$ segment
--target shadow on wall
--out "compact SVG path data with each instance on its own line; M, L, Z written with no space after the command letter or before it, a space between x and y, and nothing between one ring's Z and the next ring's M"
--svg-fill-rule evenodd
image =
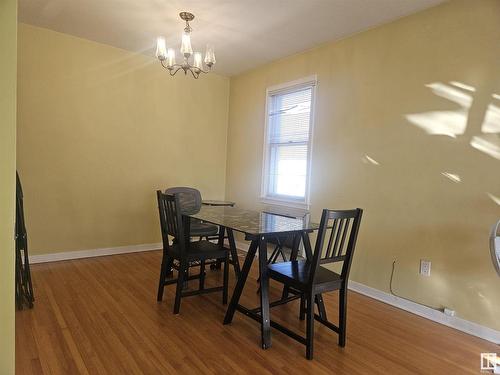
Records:
M474 87L456 81L452 81L447 84L436 82L428 84L425 86L430 88L434 94L451 101L459 105L458 109L454 111L433 111L406 115L406 119L415 125L421 128L429 134L434 135L443 135L455 138L462 136L466 137L472 147L496 159L500 160L500 95L495 93L491 94L491 100L484 115L482 124L478 127L473 124L469 124L471 130L467 132L468 113L473 103L473 96L476 90Z
M494 159L500 160L500 94L491 93L490 101L483 115L477 117L483 121L469 121L469 112L474 103L475 88L462 82L456 81L450 81L449 83L435 82L425 85L433 93L458 105L457 109L452 111L448 110L433 111L410 114L405 116L409 122L425 131L428 135L441 135L450 137L454 139L459 139L461 145L466 142L473 148ZM484 192L495 204L500 205L500 198L489 191L499 187L499 183L495 186L491 186ZM456 183L462 182L461 176L444 170L441 175ZM485 161L492 166L489 170L493 174L497 171L498 165Z

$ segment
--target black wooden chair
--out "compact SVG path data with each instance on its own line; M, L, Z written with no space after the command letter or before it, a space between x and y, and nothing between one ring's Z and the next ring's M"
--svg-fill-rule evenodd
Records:
M172 187L165 190L165 194L178 194L180 205L182 213L185 214L195 213L199 211L202 205L202 199L200 191L194 188L188 187ZM217 236L219 228L215 225L208 223L201 222L200 220L192 219L190 225L190 237L198 237L200 240L204 238L208 240L210 237Z
M205 240L191 242L188 234L190 229L184 227L189 227L189 218L182 215L180 208L179 198L178 194L171 195L165 194L158 190L157 195L163 245L163 253L158 290L157 300L161 301L163 297L163 293L165 285L176 284L176 293L174 307L174 314L178 314L180 307L181 297L183 297L214 292L222 291L222 296L223 304L227 304L228 286L228 273L229 253L226 248L221 248L217 245ZM202 266L198 275L187 276L188 279L199 279L199 285L198 290L188 291L190 290L183 291L183 285L189 265L198 262L202 265L208 259L220 259L224 262L223 286L209 288L205 288L204 284L205 278L205 273ZM171 269L174 260L179 261L177 279L167 279L167 275ZM169 244L169 235L176 239L173 244Z
M179 201L179 207L182 215L187 215L199 212L202 205L202 199L200 191L194 188L188 187L171 187L165 190L165 194L177 194ZM204 239L209 240L214 240L218 239L219 227L209 223L205 223L196 219L190 219L189 236L200 240ZM189 263L184 280L184 286L187 287L187 281L189 278L189 268L192 266L201 266L201 271L205 272L205 265L215 262L213 260L199 262L199 261ZM179 261L172 263L172 268L168 271L167 276L170 277L173 273L173 269L179 270Z
M268 268L270 278L282 283L292 291L300 294L300 312L299 316L301 320L307 319L305 338L272 321L272 326L276 328L305 345L307 359L313 359L314 320L318 321L339 334L338 346L345 347L346 335L347 291L350 268L355 247L363 210L359 209L341 211L324 209L322 215L314 252L312 260L302 261L294 261L271 264ZM315 315L314 304L322 293L339 290L339 325L336 326L327 320L325 311ZM340 274L323 267L322 265L343 261Z
M18 309L22 309L25 305L30 308L33 308L34 296L31 278L28 251L28 238L25 224L24 211L23 191L20 179L18 174L16 171L16 211L15 234L15 250L16 254L15 259L15 295L16 305Z

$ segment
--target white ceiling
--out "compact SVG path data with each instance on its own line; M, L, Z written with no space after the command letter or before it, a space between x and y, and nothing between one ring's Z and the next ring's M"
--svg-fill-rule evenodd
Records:
M191 11L197 18L190 24L193 28L192 38L193 48L203 52L207 43L214 44L217 58L216 72L223 75L234 75L263 64L310 48L321 43L338 39L441 3L444 0L79 0L19 0L19 20L23 22L69 34L132 51L154 55L155 38L160 35L166 36L168 47L178 48L184 23L178 16L179 11Z

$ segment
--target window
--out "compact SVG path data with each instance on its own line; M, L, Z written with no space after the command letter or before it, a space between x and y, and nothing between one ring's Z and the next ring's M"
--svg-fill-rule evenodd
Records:
M313 115L314 95L316 83L316 77L308 77L308 78L277 87L267 89L266 122L262 192L262 198L267 201L302 206L308 206L310 161Z

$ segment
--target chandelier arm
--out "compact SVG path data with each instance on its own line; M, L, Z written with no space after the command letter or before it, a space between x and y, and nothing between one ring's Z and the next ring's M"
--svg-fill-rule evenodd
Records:
M170 76L174 76L181 68L181 67L180 65L179 67L177 63L176 65L173 65L178 67L174 70L172 69L168 69L169 71Z
M168 69L168 67L164 65L164 60L160 60L160 62L163 68L164 67L166 69Z
M196 74L192 68L190 66L189 70L191 73L193 77L193 78L198 79L199 75L199 73Z
M169 66L164 64L164 60L160 60L161 65L166 69L171 70L173 70L173 68L180 68L183 66L180 64L176 64Z
M196 68L193 66L189 64L184 65L182 64L176 64L169 66L164 63L165 60L160 60L162 67L168 70L172 76L179 70L184 68L184 67L192 73L194 78L195 74L196 74L196 78L198 77L200 73L202 73L207 74L211 72L211 70L205 70L200 68Z
M175 64L171 66L169 66L164 64L164 60L160 60L160 62L163 68L167 69L169 72L170 76L174 76L182 67L183 66L179 64Z
M196 68L196 73L197 71L198 75L201 73L207 74L211 71L209 70L204 70L200 68ZM190 68L194 68L194 67L190 65Z

